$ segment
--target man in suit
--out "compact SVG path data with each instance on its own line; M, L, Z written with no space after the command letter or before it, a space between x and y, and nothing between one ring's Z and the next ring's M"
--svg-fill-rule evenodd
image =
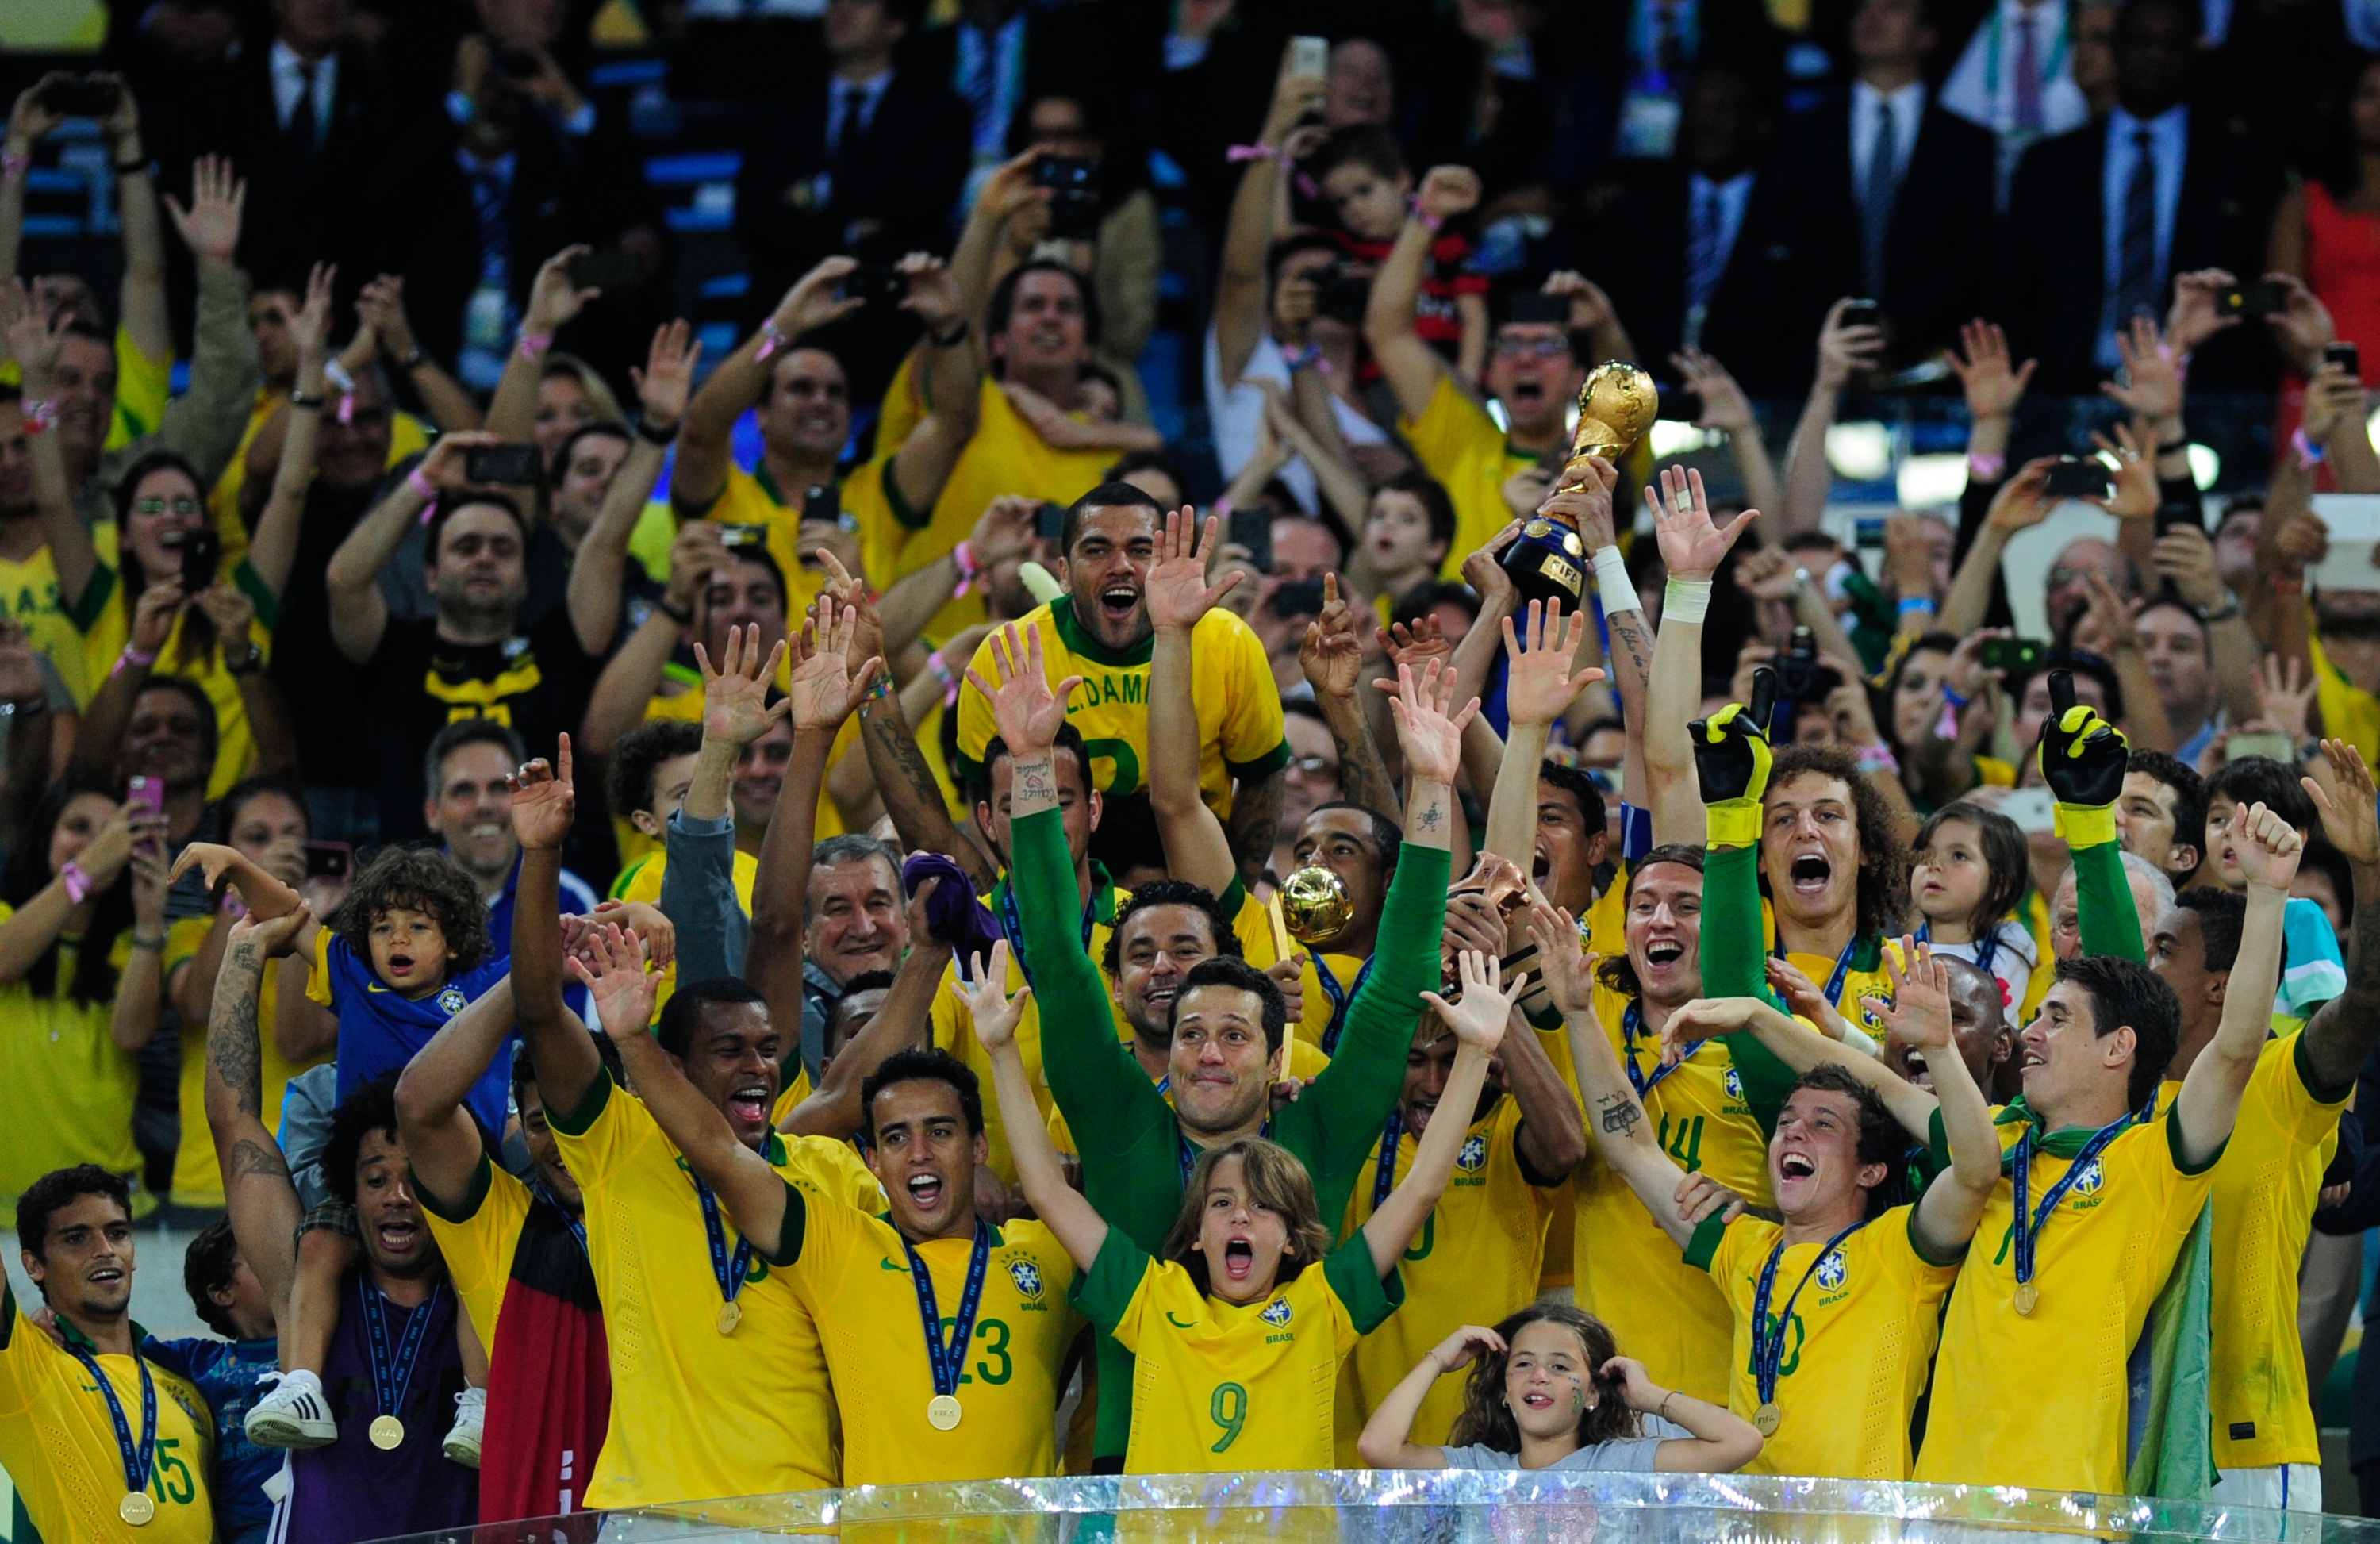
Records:
M844 252L886 263L913 249L947 250L951 241L952 218L971 160L965 107L947 88L921 70L896 67L895 50L921 17L924 0L829 0L822 23L826 71L796 90L771 137L748 155L738 193L739 234L759 257L754 292L774 294L825 256Z
M1699 346L1721 359L1746 391L1757 397L1799 393L1811 371L1809 333L1797 327L1790 301L1794 261L1791 226L1778 180L1760 172L1770 144L1774 108L1764 84L1741 67L1713 64L1699 68L1685 96L1675 160L1620 164L1621 190L1602 217L1592 275L1602 284L1638 347L1638 359L1658 371L1681 346Z
M1873 298L1882 305L1888 331L1888 359L1900 366L1932 357L1956 340L1959 325L1987 309L1997 229L1994 197L1996 144L1990 131L1944 110L1924 80L1923 69L1937 41L1929 0L1859 0L1848 31L1854 75L1848 92L1793 120L1775 165L1795 221L1800 333L1815 336L1830 304L1845 295Z
M2166 315L2175 275L2210 267L2243 274L2258 273L2278 174L2266 149L2241 128L2189 103L2201 21L2195 0L2126 0L2118 18L2115 41L2116 105L2103 119L2034 145L2021 161L2011 192L1999 314L2008 318L2012 353L2040 359L2039 390L2086 393L2119 363L2115 333L2137 314ZM2231 329L2206 344L2195 359L2192 384L2250 386L2271 374L2270 356L2247 329Z

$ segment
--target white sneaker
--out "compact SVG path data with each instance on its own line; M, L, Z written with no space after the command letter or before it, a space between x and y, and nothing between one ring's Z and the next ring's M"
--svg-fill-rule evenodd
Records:
M457 1413L453 1426L442 1441L442 1451L446 1458L459 1465L475 1469L480 1466L485 1418L486 1392L483 1388L468 1387L455 1397Z
M259 1384L272 1386L247 1413L244 1428L248 1440L258 1446L283 1449L310 1449L332 1445L339 1436L320 1380L314 1372L302 1369L292 1372L269 1371L260 1378Z

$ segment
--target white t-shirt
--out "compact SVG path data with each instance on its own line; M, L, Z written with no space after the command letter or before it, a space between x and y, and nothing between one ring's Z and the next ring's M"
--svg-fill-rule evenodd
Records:
M1989 956L1986 962L1985 943L1930 943L1934 953L1971 962L1993 976L2003 985L2004 1005L2011 1015L2026 1002L2032 974L2039 963L2035 955L2035 942L2030 931L2011 918L2001 922L1988 938Z
M1665 1440L1693 1440L1693 1432L1654 1415L1639 1416L1640 1436L1612 1440L1581 1448L1549 1466L1556 1469L1646 1473L1654 1471L1658 1447ZM1518 1470L1518 1454L1482 1445L1442 1447L1447 1468L1481 1470Z
M1210 325L1204 342L1204 381L1214 446L1225 482L1235 477L1254 455L1265 404L1264 393L1254 382L1269 380L1288 391L1292 375L1283 351L1269 333L1261 334L1240 381L1227 389L1221 379L1218 332ZM1352 446L1385 443L1386 432L1333 395L1332 406L1342 437ZM1315 474L1301 457L1292 459L1281 475L1309 514L1319 508Z

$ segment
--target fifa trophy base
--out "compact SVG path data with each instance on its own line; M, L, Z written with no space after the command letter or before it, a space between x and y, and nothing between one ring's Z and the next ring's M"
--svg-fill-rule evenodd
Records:
M1523 602L1561 600L1567 609L1577 609L1586 588L1587 555L1578 532L1569 526L1539 517L1526 522L1520 536L1504 552L1500 564L1512 582Z

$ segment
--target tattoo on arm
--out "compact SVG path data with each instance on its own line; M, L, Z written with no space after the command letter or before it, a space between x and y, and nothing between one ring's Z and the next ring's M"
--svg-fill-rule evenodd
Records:
M1633 608L1631 612L1615 613L1609 617L1611 637L1624 648L1640 680L1648 678L1650 671L1650 652L1646 646L1639 624L1645 614Z
M1225 824L1226 836L1244 882L1254 885L1269 861L1278 839L1282 793L1281 772L1277 772L1258 781L1240 781L1235 787L1232 813Z
M286 1183L290 1177L285 1161L278 1149L244 1138L236 1143L228 1158L225 1177L227 1183L235 1185L246 1178L277 1179Z
M261 1028L257 1021L260 977L252 952L235 951L219 982L207 1052L219 1076L234 1094L244 1115L261 1118Z
M1624 1138L1632 1137L1636 1124L1645 1118L1642 1109L1633 1098L1621 1094L1610 1094L1598 1100L1600 1127L1604 1133L1620 1136Z
M2309 1057L2325 1085L2335 1088L2352 1084L2380 1032L2380 906L2362 908L2350 928L2347 987L2340 996L2320 1009L2304 1032Z

